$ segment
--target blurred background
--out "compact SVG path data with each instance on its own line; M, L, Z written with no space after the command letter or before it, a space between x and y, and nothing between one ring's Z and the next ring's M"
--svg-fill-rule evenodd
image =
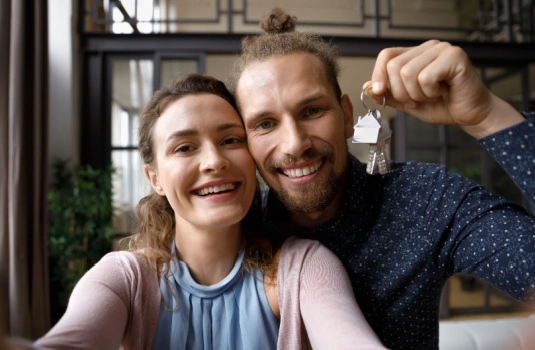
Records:
M243 36L260 33L258 23L275 5L298 17L297 30L319 34L335 45L340 55L342 91L349 94L355 108L355 119L366 112L360 101L361 85L370 78L377 54L385 47L418 45L429 39L442 39L463 47L478 68L484 81L493 92L521 111L535 110L535 7L532 0L284 0L48 0L46 10L34 8L35 17L46 17L46 26L41 27L46 38L46 112L45 160L42 169L48 199L42 199L48 218L67 217L67 222L76 215L73 208L80 206L79 212L87 212L90 206L103 215L97 218L81 218L81 243L48 221L39 236L48 244L43 259L50 253L50 280L56 279L57 289L50 289L50 301L59 296L63 301L77 278L105 252L116 248L113 243L131 232L136 225L133 213L136 204L150 189L143 176L136 138L139 110L147 101L155 89L178 76L194 72L212 75L224 81L237 57ZM382 112L383 120L394 130L389 156L396 161L414 160L441 163L527 208L527 202L516 187L477 142L454 127L426 125L408 115L387 108ZM448 282L443 293L441 316L443 320L506 317L529 313L524 307L479 280L464 276L457 276ZM29 331L17 317L19 300L15 296L20 287L32 296L31 288L48 289L48 278L38 283L8 284L9 324L21 336L34 337L49 326L46 322ZM68 196L81 182L90 197L98 193L104 200L99 203L77 202ZM52 325L65 307L52 300L52 308L41 310ZM348 143L349 150L361 160L366 160L367 146ZM55 266L76 271L70 281L59 281L66 273L52 271ZM94 237L87 234L87 221L98 226ZM2 245L5 254L16 254L16 249ZM97 241L101 242L95 251L87 252ZM84 256L83 262L74 261L73 255ZM71 244L81 246L69 254ZM3 268L2 275L11 276L8 268ZM3 264L16 270L12 261ZM26 312L31 315L32 307L25 307Z

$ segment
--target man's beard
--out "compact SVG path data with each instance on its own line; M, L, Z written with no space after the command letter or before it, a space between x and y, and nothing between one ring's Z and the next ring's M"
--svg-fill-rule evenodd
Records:
M333 201L336 196L343 181L346 166L341 174L337 174L332 170L327 179L306 184L299 185L298 189L294 189L288 192L282 185L279 190L275 191L277 196L281 203L285 206L287 210L307 214L311 214L325 210ZM324 164L328 162L334 163L334 157L333 150L329 148L324 148L319 150L310 150L303 156L303 160L312 159L320 156L324 158ZM272 162L267 164L266 169L270 172L276 171L276 165ZM292 158L286 158L282 161L286 165L296 163Z
M289 211L298 212L306 214L311 214L325 210L332 202L336 196L340 185L342 181L332 171L326 181L315 182L300 186L299 190L291 193L283 189L276 193L280 201Z

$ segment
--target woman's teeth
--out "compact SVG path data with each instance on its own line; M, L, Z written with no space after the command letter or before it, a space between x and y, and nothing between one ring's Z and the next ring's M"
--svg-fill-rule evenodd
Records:
M202 196L226 191L234 190L236 186L235 185L234 183L228 183L223 185L215 186L210 186L202 189L198 191L198 194Z

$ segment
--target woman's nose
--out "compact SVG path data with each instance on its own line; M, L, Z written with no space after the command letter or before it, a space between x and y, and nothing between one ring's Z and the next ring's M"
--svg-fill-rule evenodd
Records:
M206 172L210 172L212 171L217 172L222 171L228 168L230 164L229 160L227 158L221 150L217 147L212 145L213 146L207 146L203 152L201 156L201 160L200 167L201 171Z

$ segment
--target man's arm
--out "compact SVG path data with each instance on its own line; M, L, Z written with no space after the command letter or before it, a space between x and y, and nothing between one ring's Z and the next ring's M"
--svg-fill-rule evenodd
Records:
M482 145L500 165L507 173L521 191L530 204L532 214L535 214L535 181L532 179L535 174L535 112L524 113L526 120L522 123L495 133L479 140Z
M535 182L532 177L535 172L535 119L533 115L526 118L505 101L490 92L484 85L478 73L463 50L448 43L433 40L416 47L384 49L378 56L371 80L373 88L365 90L368 95L379 102L385 94L388 105L414 116L428 123L455 125L480 141L508 174L529 201L532 211L535 211ZM473 273L489 281L501 289L519 298L524 297L535 289L532 278L535 274L534 245L535 221L524 213L504 202L486 210L488 194L484 191L475 190L467 193L457 210L455 224L450 223L450 227L458 233L454 261L454 272ZM450 193L444 193L445 199Z
M463 50L446 42L431 40L415 47L401 47L382 50L377 59L372 76L372 88L366 91L368 95L379 102L385 94L387 105L433 124L447 124L456 125L475 138L480 139L524 121L523 116L510 105L489 91L483 83L478 73Z

